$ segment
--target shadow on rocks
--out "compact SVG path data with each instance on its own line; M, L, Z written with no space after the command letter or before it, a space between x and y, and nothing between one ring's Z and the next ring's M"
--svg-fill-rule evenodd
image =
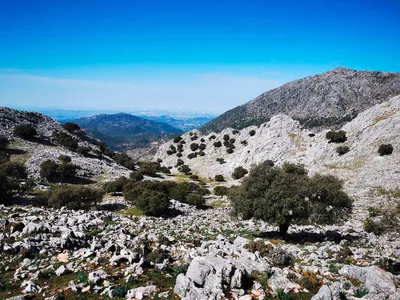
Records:
M321 233L310 232L305 230L297 232L289 233L286 236L285 241L293 243L303 244L306 243L318 243L328 241L339 243L343 240L346 240L350 242L358 240L360 237L352 235L347 234L343 234L338 231L334 230L329 230L325 232ZM282 238L278 231L270 231L266 232L263 232L257 235L257 237L272 239L280 239Z

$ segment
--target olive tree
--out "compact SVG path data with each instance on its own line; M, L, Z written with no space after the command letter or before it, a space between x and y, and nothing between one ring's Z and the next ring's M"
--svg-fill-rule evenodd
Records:
M230 194L231 201L233 208L233 214L248 219L253 218L262 220L279 226L279 232L284 239L291 223L302 223L306 222L315 223L332 223L340 220L344 218L351 212L352 202L342 189L342 182L334 176L317 174L312 177L308 176L306 171L302 165L298 165L286 163L281 167L276 167L266 161L252 168L248 176L244 180L241 186L233 189Z

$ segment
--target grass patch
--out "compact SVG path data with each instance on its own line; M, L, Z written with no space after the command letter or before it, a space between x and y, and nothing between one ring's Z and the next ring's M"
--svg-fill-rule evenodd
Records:
M211 208L212 207L217 208L224 208L228 206L228 203L226 201L222 200L216 200L210 203Z
M127 216L144 216L144 212L141 210L135 207L131 208L124 210L117 211L117 213Z
M396 198L400 198L400 189L386 189L382 187L378 187L377 186L376 191L379 195L383 195L390 196Z

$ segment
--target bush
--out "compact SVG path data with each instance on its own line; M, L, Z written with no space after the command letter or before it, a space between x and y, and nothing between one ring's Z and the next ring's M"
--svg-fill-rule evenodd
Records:
M55 131L52 134L52 136L58 144L72 151L76 151L78 147L78 141L74 138L67 134L63 132L59 132Z
M229 191L229 188L228 188L224 186L216 186L214 189L214 194L218 196L221 196L228 195Z
M104 184L104 190L109 193L111 193L115 195L116 193L120 193L123 191L123 187L127 184L128 180L126 177L119 177L119 178L113 181L108 182Z
M229 148L225 151L229 154L232 154L234 152L232 148Z
M206 141L204 140L206 139L202 138L199 140L203 143Z
M191 170L190 167L186 165L182 165L180 169L181 172L187 175L190 175Z
M83 155L84 156L88 156L88 155L92 150L92 148L91 147L83 146L78 146L78 149L77 147L76 152Z
M140 181L144 179L144 177L142 173L137 171L134 171L136 172L132 172L130 175L130 178L134 180L135 181Z
M11 200L12 196L12 189L10 185L6 175L0 173L0 204L9 204Z
M221 182L225 181L224 176L219 174L217 175L215 175L215 181L220 182Z
M182 139L182 137L180 136L176 137L173 139L174 144L175 143L179 143Z
M14 135L23 139L27 139L27 140L31 139L38 134L36 130L32 124L22 124L17 126L16 126L13 132Z
M249 145L247 144L249 143L245 140L241 141L241 144L245 146Z
M87 210L95 206L102 201L104 195L104 191L100 189L85 187L86 186L64 185L59 185L51 187L50 191L46 192L41 195L41 204L44 200L47 205L54 208L59 209L64 206L70 209L78 210L82 209Z
M239 134L240 133L239 130L235 130L237 129L233 130L232 134L233 133L235 135Z
M221 164L223 164L227 162L222 158L217 158L216 161L220 163Z
M190 159L196 158L198 154L198 153L195 152L193 153L188 154L187 158Z
M77 131L80 131L81 129L78 124L72 122L68 122L63 125L64 129L66 129L68 132L73 133Z
M205 150L206 149L206 145L202 143L201 145L200 143L199 149L201 150Z
M200 208L204 206L205 205L205 201L204 197L198 194L194 193L190 193L187 197L186 202L188 204L196 206L198 208Z
M151 177L155 177L159 176L156 174L156 172L161 171L161 167L159 163L153 162L139 162L140 172L144 175L146 175Z
M222 145L221 141L216 141L218 142L214 142L213 146L214 144L214 147L218 148L222 146Z
M63 163L70 163L71 161L71 157L66 155L60 155L58 158L59 161Z
M270 166L270 164L262 163L253 167L248 177L244 179L243 184L239 187L231 191L230 196L234 215L239 215L246 219L254 218L278 225L280 233L284 239L291 222L303 223L307 221L314 223L332 223L340 220L346 217L351 212L352 202L342 189L342 182L333 176L316 174L312 178L308 177L304 167L286 163L282 168Z
M195 174L191 175L188 177L192 180L198 181L197 180L199 179L198 175L193 175Z
M180 166L184 165L184 161L182 159L178 159L176 165L176 166Z
M166 154L167 153L169 155L173 155L174 154L171 150L167 150Z
M7 137L3 136L0 136L0 150L3 150L7 148L9 144L9 139L8 141Z
M215 135L211 135L209 138L209 140L212 140L216 138L216 136Z
M182 153L177 153L177 157L182 157L183 156Z
M1 164L0 165L0 174L10 177L18 179L26 179L27 177L27 172L25 166L21 163L9 161L8 162Z
M329 141L329 143L342 143L346 141L347 140L346 133L345 131L341 130L339 131L330 131L326 133L326 139L330 140Z
M199 156L203 157L207 154L203 151L200 151L198 154Z
M48 180L50 182L69 182L75 177L75 173L77 168L78 167L74 165L69 163L63 163L59 164L56 162L51 160L47 160L43 162L42 162L40 166L40 174L41 178Z
M233 179L239 179L243 177L247 174L248 174L248 171L244 168L241 166L235 168L232 174Z
M147 215L152 216L160 216L166 214L168 211L169 206L169 202L168 198L166 194L161 192L149 190L145 190L137 199L136 206L141 210Z
M249 133L250 136L254 136L256 132L255 130L251 130Z
M190 145L190 149L193 151L195 151L199 149L199 144L195 143L193 143Z
M391 155L393 153L393 149L394 150L392 145L390 144L381 144L379 147L378 152L380 156L389 155Z
M224 142L225 141L229 141L230 138L228 134L225 134L223 137Z
M126 201L132 204L136 204L137 200L141 194L145 191L155 191L160 192L166 194L168 194L168 189L167 185L162 183L163 182L146 180L146 181L129 182L123 186L123 195Z
M336 148L336 152L340 155L338 156L341 156L349 152L350 150L351 149L347 146L340 146Z

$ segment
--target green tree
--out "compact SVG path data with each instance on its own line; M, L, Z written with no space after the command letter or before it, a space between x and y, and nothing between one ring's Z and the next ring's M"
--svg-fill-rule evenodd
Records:
M282 168L272 166L268 163L261 163L253 168L240 187L232 189L230 195L234 215L241 216L245 219L256 218L279 226L279 231L284 239L291 223L298 222L332 223L340 220L346 217L351 211L352 203L348 196L343 192L341 181L330 175L327 176L318 174L310 178L303 166L293 164L285 163Z
M232 177L235 179L239 179L243 177L248 173L247 169L246 169L241 166L235 168L232 174Z
M116 193L120 193L123 191L123 187L128 183L128 179L125 177L122 176L113 181L108 182L104 184L104 190L109 193L112 193L114 196Z
M165 214L168 210L169 206L169 202L168 198L166 194L161 192L149 190L145 190L137 199L136 206L143 211L146 215L155 216L160 216Z

